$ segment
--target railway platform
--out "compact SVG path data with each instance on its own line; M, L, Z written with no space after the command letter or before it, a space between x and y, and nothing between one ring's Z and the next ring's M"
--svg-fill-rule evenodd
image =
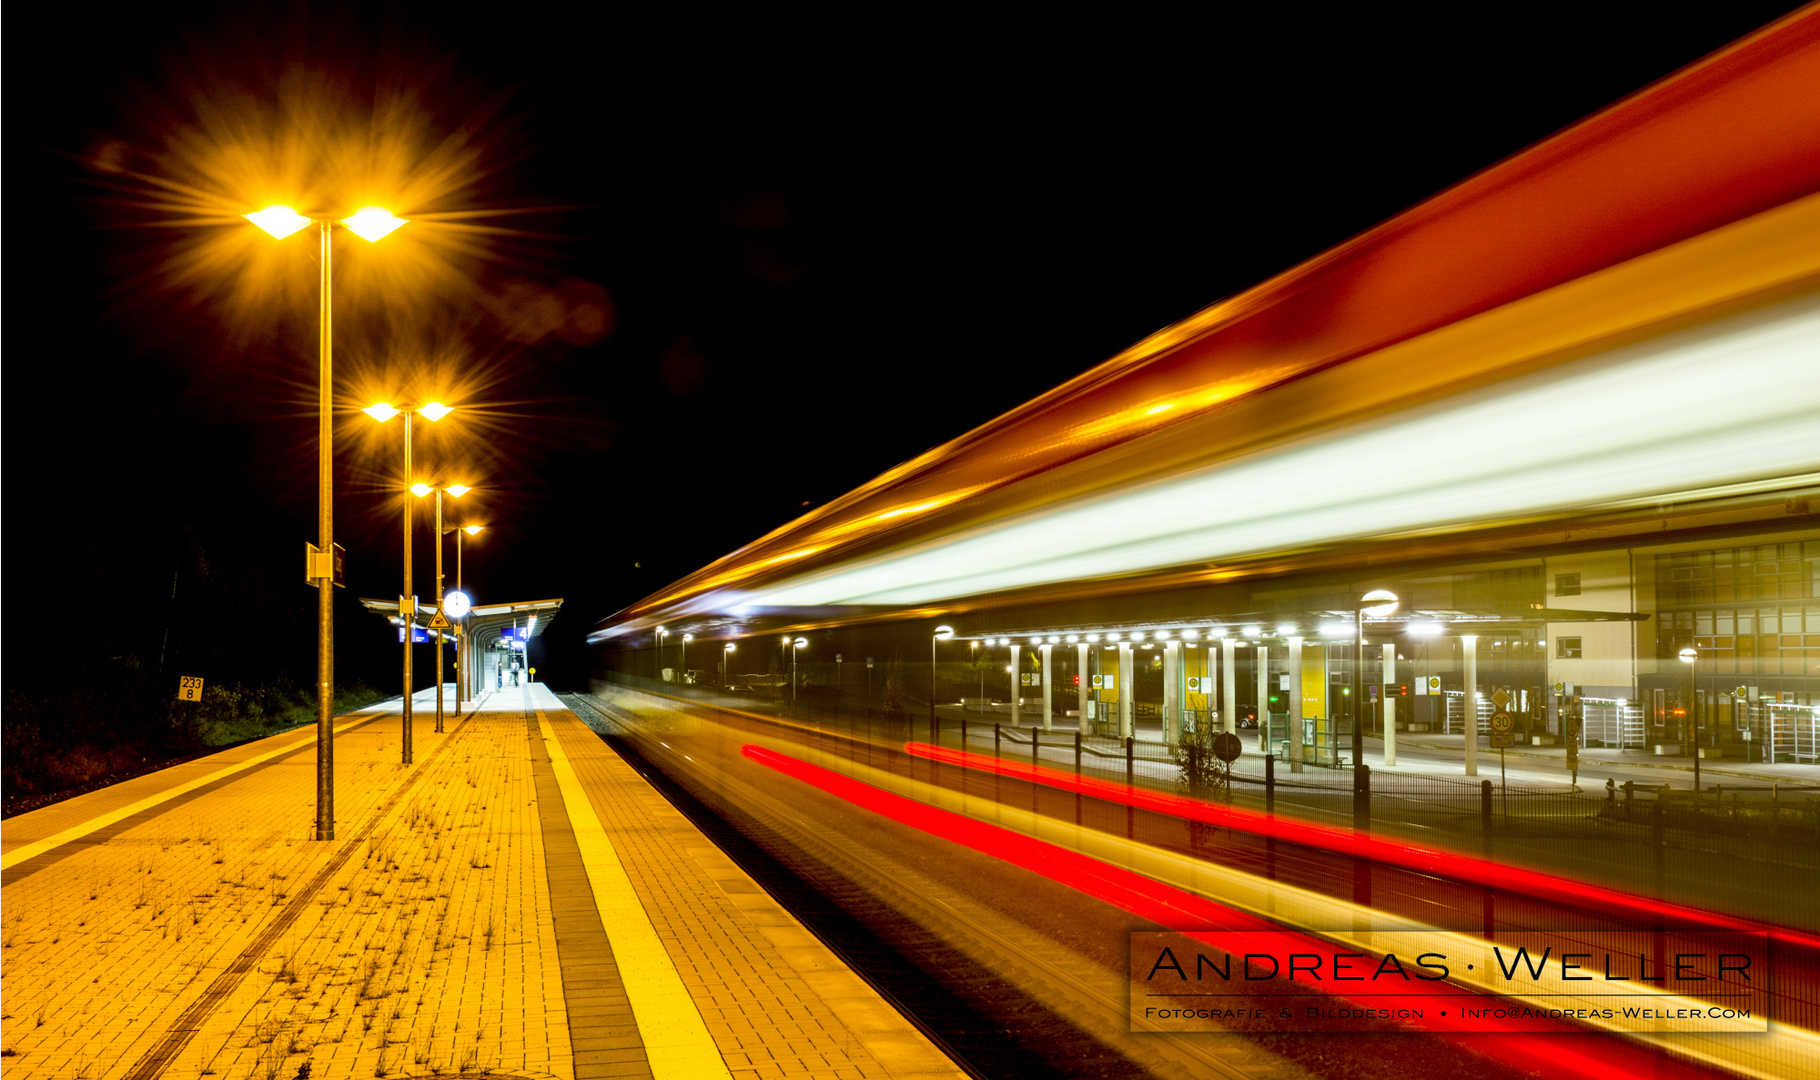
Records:
M414 764L401 764L399 700L336 719L336 840L314 841L315 730L286 732L12 818L0 830L4 1004L0 1030L8 1079L205 1077L322 1080L398 1077L923 1078L962 1076L946 1056L746 875L540 684L488 692L434 733L434 691L415 697Z

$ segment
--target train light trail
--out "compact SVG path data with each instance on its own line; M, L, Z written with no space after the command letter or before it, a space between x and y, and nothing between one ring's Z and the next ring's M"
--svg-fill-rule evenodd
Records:
M1181 931L1214 946L1229 934L1280 934L1300 952L1317 957L1329 968L1350 951L1325 940L1279 927L1275 923L1061 846L889 792L794 757L748 743L739 749L743 757L868 811L1055 881L1165 928ZM1551 1017L1516 1019L1495 1015L1464 1045L1489 1058L1532 1070L1540 1068L1553 1076L1576 1076L1596 1080L1660 1080L1670 1077L1705 1077L1711 1074L1692 1064L1657 1055L1640 1055L1633 1047L1604 1040L1559 1038L1584 1029ZM1448 982L1435 982L1428 987L1434 995L1467 1003L1500 1000ZM1457 1027L1439 1016L1397 1020L1404 1027L1441 1035L1457 1032ZM1337 1000L1395 1005L1368 990L1333 991L1330 984L1322 986Z
M1669 920L1685 925L1702 925L1742 931L1764 931L1799 947L1820 951L1819 937L1638 896L1462 854L1402 842L1362 836L1352 830L1302 822L1231 806L1215 805L1185 796L1154 792L1050 767L914 742L902 747L910 755L1048 786L1179 819L1202 822L1338 854L1363 856L1381 864L1526 895L1583 905L1592 910L1613 910L1650 921Z

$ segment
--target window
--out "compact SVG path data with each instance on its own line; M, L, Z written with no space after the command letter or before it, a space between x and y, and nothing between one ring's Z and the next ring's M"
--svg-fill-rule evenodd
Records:
M1576 572L1559 574L1555 575L1555 596L1569 596L1581 594L1581 574Z
M1578 636L1565 636L1557 638L1557 658L1582 658L1582 638Z

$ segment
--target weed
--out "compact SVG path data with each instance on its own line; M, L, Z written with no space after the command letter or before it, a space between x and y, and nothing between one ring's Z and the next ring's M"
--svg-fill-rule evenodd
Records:
M385 1058L385 1054L382 1050L375 1065L373 1075L379 1078L383 1078L389 1075L389 1070Z
M459 1063L459 1070L464 1073L476 1070L479 1064L480 1051L477 1037L474 1045L464 1052Z
M361 1017L362 1029L363 1033L370 1033L376 1018L378 1010L376 1006Z
M46 1010L46 1006L40 1006L35 1014L34 1023L34 1028L39 1028L43 1026L45 1021Z
M489 913L487 926L484 931L485 944L482 951L490 951L496 931L493 914Z

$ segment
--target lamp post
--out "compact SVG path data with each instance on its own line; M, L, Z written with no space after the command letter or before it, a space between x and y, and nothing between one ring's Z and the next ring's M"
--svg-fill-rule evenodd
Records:
M1699 747L1697 742L1696 711L1697 684L1695 667L1699 654L1695 647L1690 646L1679 649L1678 658L1686 664L1689 677L1684 720L1684 734L1683 745L1691 745L1694 764L1694 787L1697 792L1701 788Z
M1375 618L1383 618L1394 614L1399 605L1399 598L1389 590L1375 589L1366 593L1355 606L1355 654L1352 674L1353 692L1352 752L1354 763L1354 824L1357 831L1367 830L1369 822L1367 775L1364 771L1363 730L1365 709L1362 678L1364 659L1363 619L1368 614ZM1387 685L1380 688L1380 701L1390 692Z
M444 579L442 549L440 541L444 533L442 522L442 496L445 491L458 499L473 489L466 485L457 484L433 489L435 493L435 534L438 538L435 549L436 614L443 615ZM436 684L436 711L435 732L444 733L443 644L440 627L431 626L435 636L436 656L435 666ZM432 489L427 485L419 483L412 486L412 492L420 498L425 497ZM442 621L448 621L445 614Z
M311 224L317 225L319 253L319 308L318 511L319 545L313 556L310 577L318 588L318 632L317 803L315 840L334 840L333 733L333 591L334 565L332 492L333 486L333 408L331 286L331 218L308 219L288 206L275 205L243 216L276 239L283 239ZM340 224L373 243L407 222L378 207L366 207Z
M736 644L729 642L723 647L723 669L722 690L724 694L729 688L729 672L730 654L736 650Z
M465 679L467 667L462 658L467 648L465 625L466 609L461 614L453 616L461 627L458 634L455 668L456 680L456 712L459 716L466 694ZM462 534L474 536L484 530L484 526L469 525L449 528L455 533L457 541L457 590L466 601L462 571Z
M683 683L687 685L686 650L687 643L693 640L693 635L689 633L683 633L680 638L679 649L679 662L681 673L680 677Z
M412 587L412 541L414 503L406 499L403 516L403 588L400 605L405 622L403 650L402 747L401 761L406 765L413 763L412 729L413 711L413 654L411 629L415 626L416 605ZM399 410L384 401L361 410L382 424L400 413L404 416L404 472L407 479L412 475L413 419L419 412L434 423L454 410L436 401L417 408Z
M795 701L797 697L797 652L808 644L806 638L798 637L790 641L791 651L790 657L791 675L791 700Z
M657 640L657 664L659 680L662 681L662 652L665 641L669 633L666 628L662 626L658 626L655 631Z
M931 646L931 687L929 713L930 737L930 744L935 746L939 743L937 727L936 708L936 643L943 640L950 640L954 635L953 627L940 625L933 631Z

